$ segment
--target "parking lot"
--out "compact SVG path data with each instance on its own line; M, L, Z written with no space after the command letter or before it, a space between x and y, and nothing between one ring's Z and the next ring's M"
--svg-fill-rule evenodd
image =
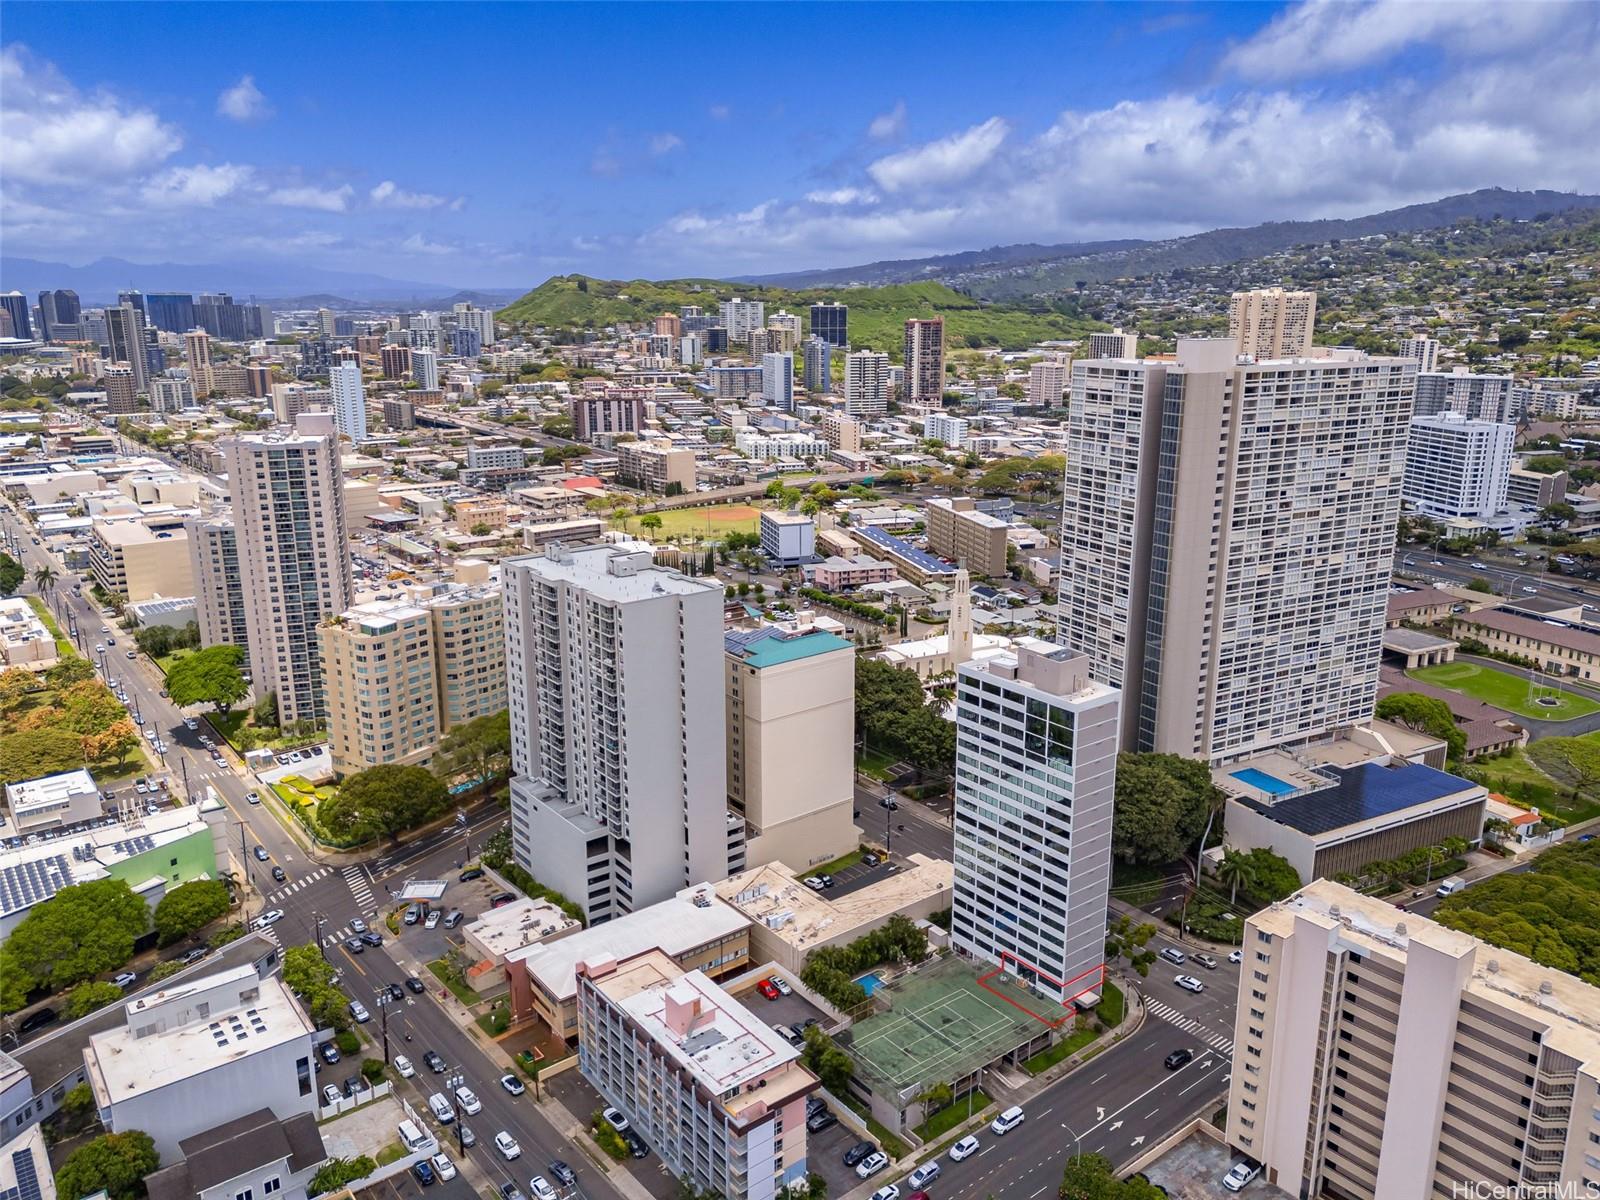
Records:
M828 1196L842 1196L863 1183L852 1168L845 1165L842 1160L844 1153L861 1140L853 1130L840 1123L818 1133L807 1132L807 1169L822 1176L826 1182ZM886 1171L883 1178L890 1177Z
M1287 1200L1287 1194L1269 1183L1261 1176L1245 1186L1241 1192L1230 1192L1223 1187L1221 1181L1237 1158L1226 1146L1203 1134L1192 1134L1143 1172L1151 1182L1164 1187L1172 1200L1221 1200L1226 1197L1241 1196L1251 1200Z
M797 992L768 1001L753 984L748 991L736 992L736 997L756 1015L771 1025L787 1027L810 1020L820 1024L825 1028L831 1023L831 1019ZM757 981L771 976L757 976Z

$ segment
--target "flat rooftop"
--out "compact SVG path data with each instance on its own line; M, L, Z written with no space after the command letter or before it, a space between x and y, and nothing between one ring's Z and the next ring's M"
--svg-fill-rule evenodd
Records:
M725 633L725 651L745 664L759 669L800 660L842 650L853 651L852 645L844 639L826 631L815 629L798 632L789 632L770 626L763 626L754 630L730 630Z
M495 958L502 958L510 952L564 933L579 926L578 922L567 916L560 908L546 900L524 897L503 906L485 911L480 917L466 926L464 932L480 944Z
M1486 794L1480 785L1425 765L1404 762L1392 763L1367 762L1351 766L1325 765L1313 769L1302 767L1283 754L1273 754L1215 769L1212 778L1234 800L1276 822L1313 836L1390 816L1410 808L1470 793ZM1281 761L1287 761L1295 770L1280 770Z
M909 865L866 886L833 897L807 888L793 870L779 862L767 863L712 885L728 909L742 913L752 923L764 924L770 933L800 950L833 941L851 931L879 924L918 901L941 891L948 896L953 888L953 863L914 853L906 860Z
M67 801L74 796L88 793L98 795L98 788L87 770L80 769L6 785L5 792L7 803L13 814L20 815L44 807L51 807Z
M953 575L958 568L935 555L911 545L907 542L870 525L851 526L851 536L876 546L890 554L901 558L926 573L933 575Z
M543 578L578 586L600 598L621 602L648 599L658 594L689 595L707 591L722 592L721 581L689 577L673 569L652 565L649 548L636 544L622 544L557 549L554 545L542 555L517 557L506 561L509 566L524 568Z

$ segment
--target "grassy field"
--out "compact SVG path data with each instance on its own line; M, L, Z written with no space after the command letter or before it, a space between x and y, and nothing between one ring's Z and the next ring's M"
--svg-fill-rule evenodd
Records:
M77 652L70 640L65 637L43 599L36 596L28 596L26 601L45 626L54 639L58 658L78 657Z
M1557 702L1553 704L1539 704L1532 701L1529 681L1526 677L1474 663L1459 661L1411 670L1407 675L1424 682L1468 695L1509 712L1538 719L1560 721L1582 716L1600 710L1600 703L1577 695L1544 689L1540 694Z
M662 538L685 538L697 536L714 539L731 532L752 533L757 531L760 510L748 505L722 504L662 511L654 514L662 520L661 529L651 536ZM624 519L612 519L612 527L636 534L645 533L638 516L629 516Z

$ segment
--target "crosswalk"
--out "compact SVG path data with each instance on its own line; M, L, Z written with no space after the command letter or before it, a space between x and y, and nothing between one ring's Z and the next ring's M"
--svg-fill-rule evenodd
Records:
M322 867L289 883L276 891L267 895L265 899L268 907L273 907L276 902L287 898L327 876L332 872L332 867Z
M365 874L359 866L351 865L343 868L341 872L362 913L374 911L377 907Z
M1234 1044L1231 1039L1212 1033L1199 1023L1163 1001L1146 997L1145 1004L1147 1011L1164 1021L1199 1038L1215 1050L1224 1054L1231 1054Z

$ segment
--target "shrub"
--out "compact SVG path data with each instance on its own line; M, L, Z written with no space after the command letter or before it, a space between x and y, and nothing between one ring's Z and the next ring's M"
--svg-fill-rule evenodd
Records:
M359 1051L361 1045L360 1040L356 1034L349 1030L342 1030L335 1037L335 1045L342 1055L353 1055Z

